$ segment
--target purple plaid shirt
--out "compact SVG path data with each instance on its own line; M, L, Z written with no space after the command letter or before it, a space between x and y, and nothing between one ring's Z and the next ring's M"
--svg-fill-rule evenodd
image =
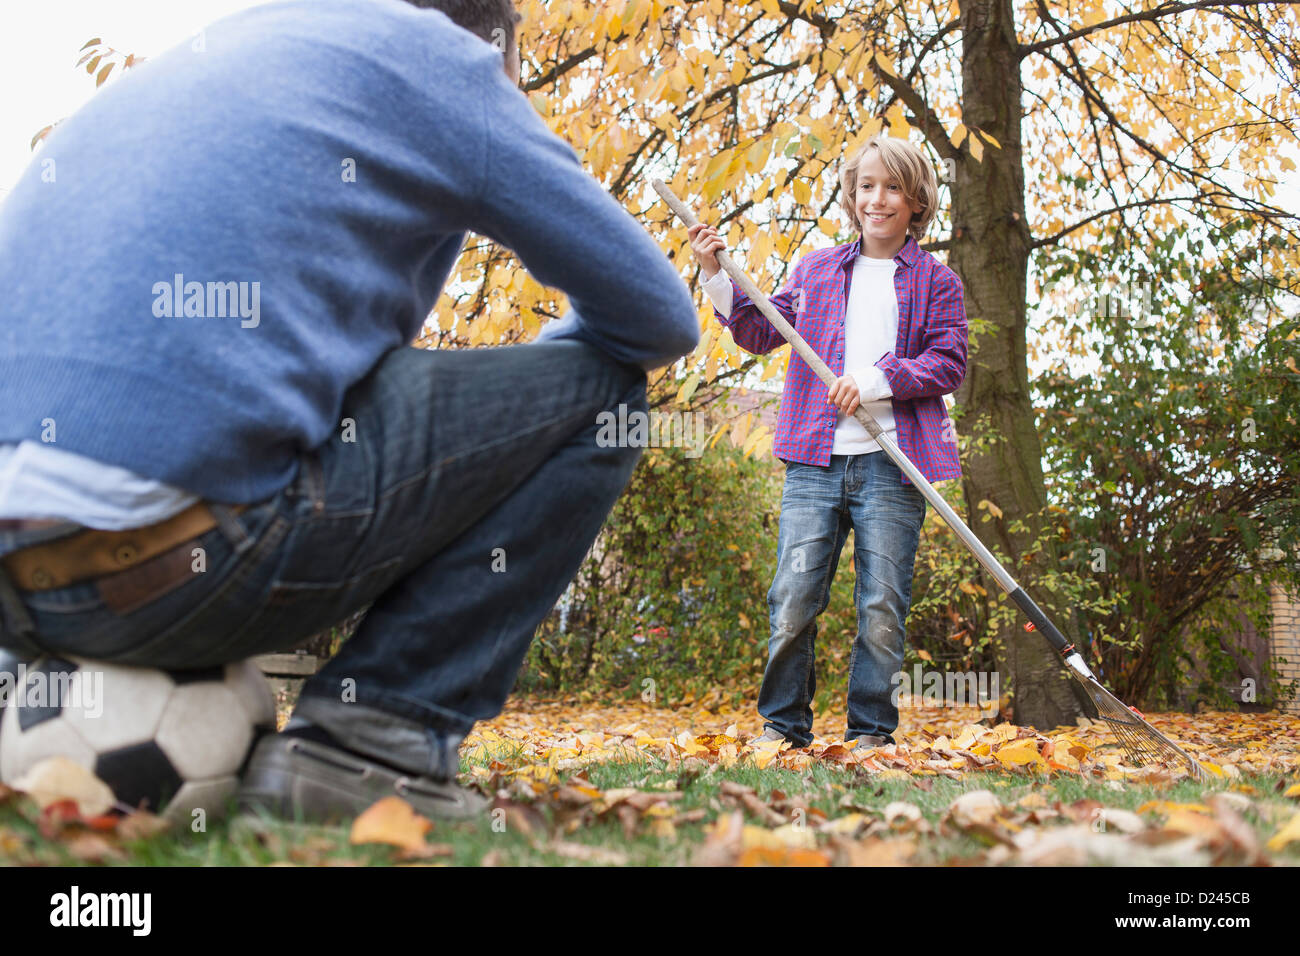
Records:
M955 273L926 252L910 236L895 257L894 281L899 319L895 352L882 355L876 362L890 384L898 447L931 483L961 477L955 433L941 396L955 390L964 378L967 358L967 329L962 283ZM844 326L853 262L860 250L860 241L808 253L796 265L784 288L770 301L838 377L843 375ZM829 464L838 412L826 402L828 390L804 360L791 349L773 449L776 458L822 466ZM754 354L766 353L786 341L733 281L733 304L730 316L714 315L731 332L737 345Z

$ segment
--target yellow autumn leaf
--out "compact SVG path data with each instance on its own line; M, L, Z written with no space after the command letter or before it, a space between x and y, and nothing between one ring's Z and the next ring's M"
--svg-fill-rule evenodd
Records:
M1192 836L1214 837L1220 832L1220 825L1214 818L1206 814L1188 810L1175 810L1169 814L1163 828Z
M381 843L395 846L408 850L419 849L425 845L425 835L432 826L430 820L418 814L409 803L395 795L380 799L355 819L350 832L349 840L351 844Z
M709 753L709 748L698 743L695 736L685 731L676 737L673 743L687 755L692 756Z
M1300 814L1297 814L1267 842L1267 848L1275 852L1280 851L1293 842L1300 841Z
M676 398L676 403L683 404L689 403L695 392L701 380L701 376L699 372L693 372L683 383L679 389Z
M910 127L905 117L905 109L901 101L896 101L886 110L885 120L889 128L889 136L905 138L910 134Z
M805 824L792 822L773 829L769 833L784 846L791 848L816 849L817 845L816 837L811 827Z
M731 433L731 440L733 444L738 447L743 447L745 439L749 432L753 418L753 412L746 414L743 418L737 421L733 427Z
M1211 809L1207 805L1199 803L1180 803L1160 800L1146 801L1136 809L1136 813L1153 812L1167 814L1178 812L1191 812L1210 813Z
M1038 750L1036 738L1028 737L1006 743L992 754L1004 767L1013 768L1031 765L1038 769L1046 769L1046 765Z
M553 784L559 782L559 776L554 767L547 763L531 763L512 772L512 776L523 779L531 779L543 784Z

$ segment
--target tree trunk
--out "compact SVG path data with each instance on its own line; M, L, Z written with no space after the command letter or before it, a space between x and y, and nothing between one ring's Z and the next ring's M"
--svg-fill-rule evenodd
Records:
M982 163L966 152L951 186L953 233L948 262L964 283L967 317L991 324L985 334L971 336L967 376L956 396L963 409L963 430L967 435L986 434L993 442L969 454L964 471L964 488L972 529L990 548L1013 557L1009 570L1068 636L1075 622L1062 619L1050 595L1032 586L1042 565L1025 565L1019 559L1039 536L1046 499L1039 438L1029 390L1026 350L1026 301L1030 235L1026 224L1021 144L1021 86L1012 0L961 0L964 125L990 133L1002 147L986 144ZM1012 685L1014 721L1041 729L1069 723L1088 711L1059 657L1039 634L1025 631L1018 618L995 635L998 670ZM1002 517L987 519L977 505L986 499L1002 510ZM987 575L983 583L992 602L1001 591ZM1028 530L1014 534L1007 527L1018 519Z

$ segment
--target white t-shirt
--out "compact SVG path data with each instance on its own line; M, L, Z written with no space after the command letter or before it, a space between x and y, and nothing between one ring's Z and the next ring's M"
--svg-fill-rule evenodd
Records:
M199 499L193 494L137 475L127 470L63 450L52 444L25 440L18 443L0 443L0 518L60 519L73 521L86 527L107 530L122 530L141 527L161 521L182 511Z
M845 319L844 370L857 382L863 407L876 421L887 436L897 441L891 398L892 392L884 372L873 364L883 355L895 350L898 325L898 308L893 279L896 266L893 259L872 259L859 254L854 261ZM832 454L853 455L880 451L879 444L854 417L840 412L837 417ZM726 273L720 270L713 278L702 283L702 287L720 314L729 317L732 305L732 284Z

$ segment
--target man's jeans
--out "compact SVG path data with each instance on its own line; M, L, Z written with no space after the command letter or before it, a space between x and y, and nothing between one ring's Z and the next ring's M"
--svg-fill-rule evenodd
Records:
M855 602L858 625L850 660L846 740L864 736L889 737L898 726L898 710L892 699L893 676L902 669L906 617L910 602L914 560L926 507L924 496L913 486L901 484L899 470L882 451L860 455L833 455L827 467L788 462L781 506L777 570L768 597L771 632L768 661L757 707L767 727L804 746L811 742L815 688L814 643L817 632L816 619L826 608L838 559L850 528L854 531Z
M163 596L121 615L106 607L93 580L44 592L9 591L0 618L0 646L29 657L43 652L172 669L198 668L291 648L373 602L354 635L305 687L295 714L323 727L347 746L405 770L446 779L457 771L457 747L475 721L499 714L538 626L571 581L635 466L640 448L599 447L597 417L603 410L646 410L646 374L577 341L555 340L536 344L458 351L395 348L344 399L339 432L301 460L300 474L288 489L237 514L213 505L220 524L200 538L207 568ZM0 555L40 539L41 531L0 532ZM25 616L35 629L24 639Z

